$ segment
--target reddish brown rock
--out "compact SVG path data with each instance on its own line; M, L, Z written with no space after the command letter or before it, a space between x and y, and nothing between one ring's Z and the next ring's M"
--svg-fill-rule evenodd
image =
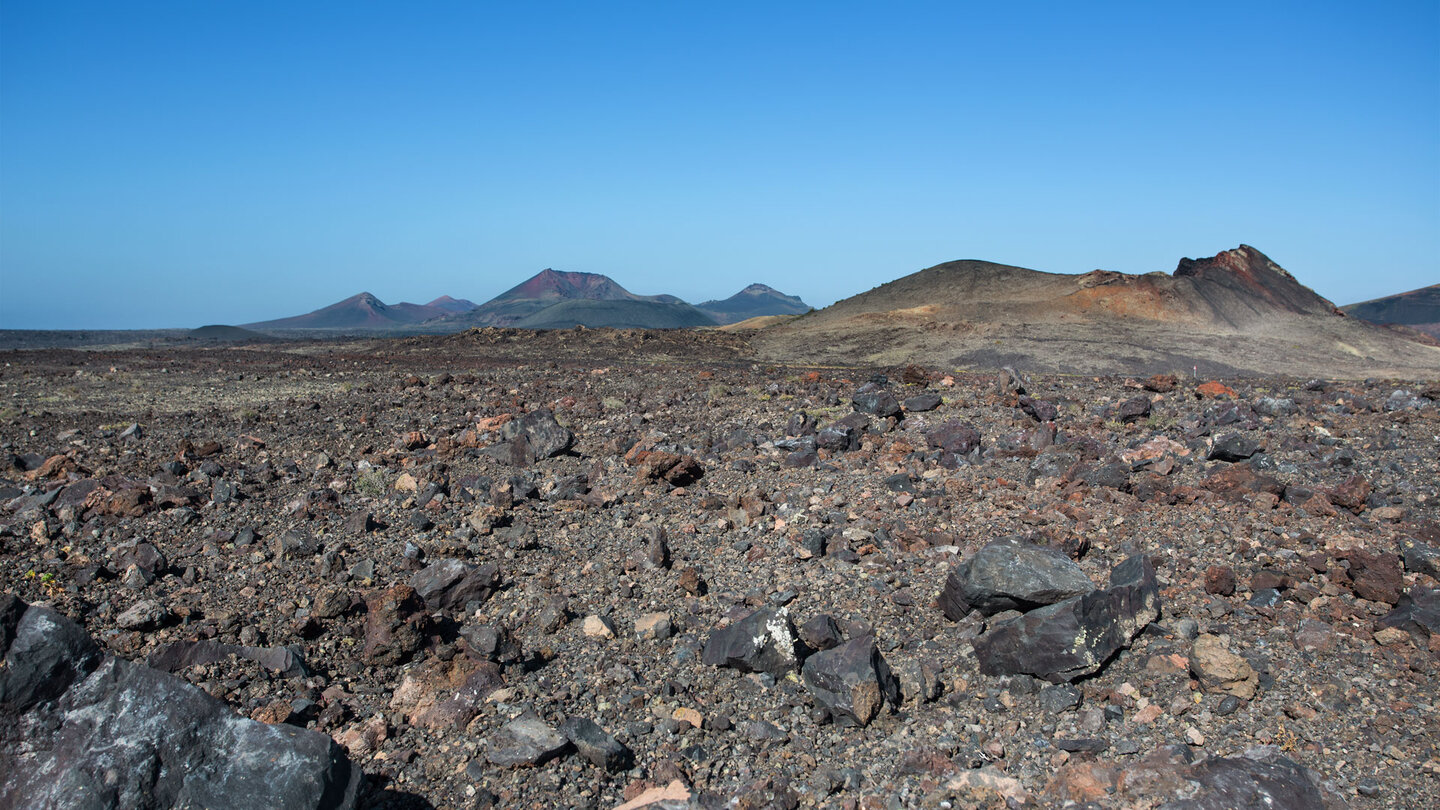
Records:
M391 666L406 661L423 646L427 620L424 603L414 589L408 585L401 584L374 594L366 600L368 612L366 617L363 656L368 663Z
M1215 565L1207 568L1205 575L1204 586L1207 593L1225 596L1233 595L1237 584L1235 572L1229 566Z
M1325 493L1329 501L1333 504L1349 510L1358 514L1365 508L1366 502L1374 489L1364 477L1355 474L1338 485L1329 489Z
M1338 555L1350 563L1351 590L1360 598L1393 605L1397 602L1404 587L1403 574L1399 557L1392 554L1375 554L1363 549L1354 549Z

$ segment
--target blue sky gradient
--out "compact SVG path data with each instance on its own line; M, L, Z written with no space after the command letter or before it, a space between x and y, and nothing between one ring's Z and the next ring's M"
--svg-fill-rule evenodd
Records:
M424 302L445 293L482 302L546 267L605 273L638 294L672 293L695 303L761 281L821 306L942 261L973 257L1056 272L1173 270L1177 260L1251 243L1335 303L1349 303L1440 282L1440 3L1208 3L1204 4L730 3L80 2L0 0L0 328L140 328L247 322L304 313L366 289L388 302Z

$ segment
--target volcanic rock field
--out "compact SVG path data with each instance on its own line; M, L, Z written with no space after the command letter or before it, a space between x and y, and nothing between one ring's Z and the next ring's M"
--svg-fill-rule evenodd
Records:
M753 359L742 335L598 330L526 333L488 329L435 338L135 351L0 352L0 773L0 807L722 808L1415 808L1440 806L1440 384L1427 380L1082 376L924 367L790 367Z

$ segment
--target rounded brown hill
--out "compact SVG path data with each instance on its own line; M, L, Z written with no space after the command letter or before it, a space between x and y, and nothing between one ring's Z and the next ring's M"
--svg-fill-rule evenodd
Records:
M928 268L758 334L757 350L767 358L826 363L895 364L917 362L946 367L992 367L1011 364L1038 371L1090 373L1151 373L1199 370L1209 373L1324 375L1362 377L1377 374L1427 377L1440 372L1440 353L1348 317L1254 247L1244 245L1203 260L1182 259L1175 272L1135 275L1099 270L1084 274L1058 274L976 260L954 261Z

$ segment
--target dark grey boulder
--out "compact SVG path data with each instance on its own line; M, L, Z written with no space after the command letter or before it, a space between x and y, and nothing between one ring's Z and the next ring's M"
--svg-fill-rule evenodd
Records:
M1154 569L1148 557L1141 555L1125 560L1112 571L1110 587L1067 599L1007 620L996 622L987 633L972 641L982 672L990 675L1027 674L1060 684L1098 671L1101 666L1159 614L1159 595Z
M492 563L475 566L457 559L445 559L432 564L413 575L409 583L429 609L452 610L464 609L472 602L483 603L500 587L499 569Z
M1258 442L1243 434L1237 433L1229 433L1214 439L1207 454L1207 459L1228 462L1238 462L1252 457L1261 450L1261 446Z
M584 717L569 717L560 727L561 734L573 744L579 754L596 766L611 772L627 770L634 764L634 753L594 722Z
M1151 400L1145 396L1138 396L1123 401L1115 407L1115 417L1122 423L1132 423L1148 417L1151 412Z
M7 718L27 711L37 704L56 698L99 665L104 654L79 625L48 609L30 607L13 595L6 594L0 612L0 638L4 665L0 667L0 717Z
M760 610L728 626L712 632L702 652L702 661L707 665L728 667L747 672L766 672L777 677L782 677L799 667L799 639L786 608Z
M960 456L964 456L981 447L981 433L970 425L953 420L948 421L924 434L926 440L929 445Z
M876 646L874 636L860 636L840 646L813 654L806 661L802 670L803 681L816 702L827 710L838 725L866 726L875 718L886 703L896 707L900 701L899 684Z
M1036 545L1018 537L1006 537L992 542L958 565L949 575L939 600L947 618L957 622L976 609L989 616L1010 609L1026 610L1053 603L1094 590L1094 585L1075 562L1058 550Z
M939 395L931 393L926 393L907 398L903 403L904 410L908 412L926 412L931 411L939 407L942 403L942 399Z
M76 624L48 609L24 606L9 597L0 602L0 636L4 657L0 670L0 774L0 806L39 808L136 808L143 810L178 807L272 810L276 808L353 808L362 774L328 736L287 725L268 725L239 717L225 704L179 678L154 669L103 654Z
M1193 796L1161 805L1160 810L1315 810L1325 806L1321 792L1301 766L1283 757L1276 757L1270 763L1244 758L1215 758L1202 761L1179 771L1182 777L1196 786L1196 792Z
M834 452L840 452L853 451L859 449L862 432L848 425L836 424L825 427L815 434L814 441L816 447Z
M1429 644L1431 639L1440 633L1440 591L1418 587L1413 587L1399 598L1395 609L1380 620L1382 626L1399 628L1406 631L1423 647Z
M491 741L486 757L491 763L505 767L533 766L542 764L564 752L571 743L566 737L550 727L534 715L526 714L504 725Z
M843 634L834 618L828 614L820 614L804 622L799 629L799 634L802 640L811 648L817 650L827 650L838 646L843 640Z
M893 394L884 389L859 393L852 398L852 405L857 411L873 415L881 418L885 418L899 414L901 410L900 404Z
M1080 461L1079 456L1074 453L1062 451L1051 447L1038 455L1029 466L1026 477L1026 484L1032 486L1038 481L1049 478L1066 478Z
M1403 558L1405 571L1423 573L1440 580L1440 549L1430 546L1412 538L1407 537L1401 539L1401 545L1403 549Z
M1041 400L1036 400L1023 395L1018 398L1018 404L1021 410L1029 416L1039 422L1052 422L1058 417L1058 406L1052 402Z
M502 441L485 451L501 461L518 466L527 466L544 459L559 455L569 450L574 444L574 434L559 424L550 409L538 409L507 423L501 429Z
M1263 397L1256 400L1252 406L1256 413L1274 418L1278 418L1296 414L1300 411L1297 404L1293 399L1283 398Z

